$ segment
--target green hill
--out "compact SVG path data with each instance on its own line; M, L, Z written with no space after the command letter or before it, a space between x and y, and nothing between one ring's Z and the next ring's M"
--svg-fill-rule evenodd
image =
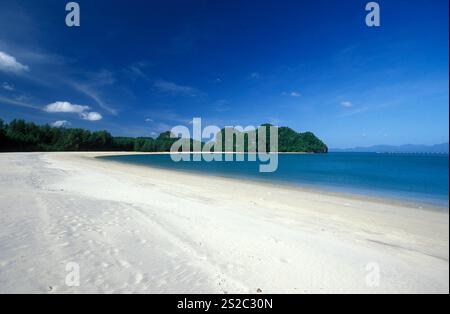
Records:
M328 153L328 147L318 138L311 132L298 133L289 127L278 127L278 152L285 152L324 153ZM262 131L259 127L256 131L242 132L244 133L234 130L230 130L233 134L233 152L242 151L247 152L249 139L255 139L249 143L253 144L257 152L258 150L257 145L260 134ZM231 148L231 142L227 142L225 138L226 129L221 129L222 143L222 150L227 152L226 145ZM270 137L269 128L273 125L267 124L263 124L266 128L266 151L270 152ZM238 145L236 140L238 136L244 136L244 146L243 148ZM220 136L219 133L216 138Z

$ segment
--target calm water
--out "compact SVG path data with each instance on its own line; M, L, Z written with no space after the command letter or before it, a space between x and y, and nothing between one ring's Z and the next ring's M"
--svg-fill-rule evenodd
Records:
M259 162L183 162L173 162L169 155L136 155L101 157L105 159L155 167L198 172L210 175L268 181L275 183L295 185L310 188L372 196L393 198L408 201L429 203L442 206L449 206L449 155L380 154L368 153L330 153L328 154L306 155L279 155L279 166L277 171L273 173L259 173Z

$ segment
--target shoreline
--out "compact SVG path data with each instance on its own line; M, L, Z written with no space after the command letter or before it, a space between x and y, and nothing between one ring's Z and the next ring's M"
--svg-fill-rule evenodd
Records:
M424 210L442 212L448 212L448 204L437 204L437 202L418 200L410 200L403 198L390 195L372 195L361 193L355 193L344 191L339 191L313 186L299 185L281 181L272 181L246 177L235 177L217 174L202 173L199 171L191 170L173 169L161 167L154 167L151 165L144 165L123 161L103 159L100 157L138 155L167 155L171 153L133 153L129 154L125 152L119 152L119 154L103 154L92 156L93 158L112 163L126 164L131 166L156 169L171 172L177 172L200 176L215 177L226 180L237 181L243 181L274 188L278 187L296 191L321 194L332 196L384 204L390 204ZM303 153L279 153L282 154L305 154Z
M3 192L0 196L0 292L48 293L255 293L260 290L264 293L449 293L449 213L419 209L396 204L387 204L257 183L249 181L212 177L101 160L92 157L109 153L49 153L1 154L0 187ZM80 287L68 287L64 284L65 268L67 262L79 262L82 276ZM380 266L380 283L374 287L366 283L367 267L371 262Z

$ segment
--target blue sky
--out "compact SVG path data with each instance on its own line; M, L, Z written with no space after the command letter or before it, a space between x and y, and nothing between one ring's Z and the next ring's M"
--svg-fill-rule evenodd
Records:
M449 119L448 0L418 1L378 1L381 8L381 27L369 28L365 23L367 1L353 0L338 1L334 0L270 1L266 0L192 1L144 1L80 0L81 14L81 27L70 28L65 25L65 6L68 1L58 0L24 1L0 0L0 117L8 121L14 118L22 118L40 123L66 123L71 126L92 129L106 129L115 135L138 136L151 136L181 124L187 125L193 117L201 117L204 124L248 126L267 122L301 131L313 131L331 147L365 146L379 144L434 144L448 141Z

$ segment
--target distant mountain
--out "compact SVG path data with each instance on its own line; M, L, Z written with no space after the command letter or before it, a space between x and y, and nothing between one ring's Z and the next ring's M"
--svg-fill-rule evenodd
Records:
M330 149L330 152L364 152L387 153L432 153L449 154L449 143L442 143L444 144L430 145L409 145L411 144L405 145L396 146L384 145L378 145L367 147L359 147L344 149Z

